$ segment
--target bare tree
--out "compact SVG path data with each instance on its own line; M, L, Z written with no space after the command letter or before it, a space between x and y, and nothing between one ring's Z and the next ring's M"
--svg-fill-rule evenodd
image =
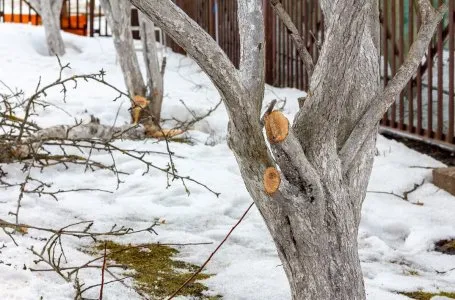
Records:
M205 71L219 91L229 114L228 143L235 155L246 187L263 217L275 243L289 281L293 299L365 299L365 291L358 253L357 236L362 205L372 167L379 120L416 70L436 27L446 10L445 5L436 11L427 0L417 0L422 22L418 36L401 68L385 89L381 89L380 81L379 14L378 0L333 1L319 0L325 19L325 39L317 62L313 62L303 53L307 72L311 76L307 99L302 104L291 127L285 117L270 106L262 119L261 112L264 90L264 33L262 0L237 0L241 56L239 68L235 68L223 51L210 36L170 0L130 0L133 4L171 36ZM280 2L276 0L270 2L275 6ZM266 130L266 139L263 134L263 123Z
M141 23L140 30L143 47L143 54L145 62L147 80L145 83L141 73L138 60L135 49L131 28L131 3L126 0L101 0L101 4L105 13L112 32L115 46L127 89L131 97L134 101L132 111L132 115L133 123L139 122L150 127L159 128L163 95L163 75L160 69L157 53L154 25L150 20L141 18Z
M63 0L44 0L40 1L36 0L29 0L28 2L36 11L41 17L45 31L47 45L48 47L49 55L57 55L61 56L65 54L65 48L63 40L60 29L60 16L63 4Z

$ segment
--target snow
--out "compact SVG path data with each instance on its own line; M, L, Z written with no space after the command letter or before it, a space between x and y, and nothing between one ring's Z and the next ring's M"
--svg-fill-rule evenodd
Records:
M198 264L202 264L252 201L244 186L235 160L225 141L227 122L226 110L221 105L211 116L197 124L189 134L195 145L170 143L171 150L184 158L174 158L179 173L199 180L221 194L219 199L199 185L187 183L191 193L188 197L181 183L175 182L166 190L166 175L154 170L144 175L144 165L119 154L115 156L118 168L131 174L122 178L123 182L116 191L116 177L106 171L84 172L84 167L71 167L68 171L61 167L49 168L33 175L54 184L53 189L78 188L112 189L113 193L87 192L60 194L58 203L53 198L25 195L20 212L20 222L42 227L59 228L74 222L89 220L95 221L93 229L99 231L107 230L115 224L139 229L148 227L156 218L165 219L165 223L156 228L159 235L139 234L115 239L125 243L170 242L174 243L209 242L214 244L180 247L179 259ZM409 149L400 143L379 136L374 167L363 208L359 236L359 250L369 300L408 299L395 291L455 291L455 269L455 257L433 251L434 241L455 237L455 198L431 184L431 167L443 167L442 163ZM253 209L207 266L207 272L216 275L205 281L213 295L220 294L226 299L290 299L288 284L273 243L257 209ZM40 249L44 242L38 239L50 235L31 229L27 235L14 237L18 245L0 231L0 299L74 299L74 287L52 272L31 272L30 268L48 268L43 264L34 265L35 257L27 248ZM16 24L0 24L0 39L7 42L0 44L1 66L0 79L12 87L24 89L26 95L34 91L40 75L43 83L54 81L59 70L55 57L45 56L44 35L42 28ZM103 124L124 124L129 121L128 102L124 99L112 101L118 94L98 84L81 82L76 90L70 90L65 104L58 88L49 93L46 100L65 110L52 106L32 117L41 127L74 123L74 118L88 120L91 113L99 118ZM179 100L200 115L219 103L219 95L208 78L190 58L169 52L165 78L165 98L162 118L186 120L192 117ZM121 88L125 86L110 38L86 38L64 33L63 37L69 51L61 60L71 63L72 69L65 71L65 76L96 72L103 68L107 73L106 80ZM267 86L264 107L273 99L287 99L283 112L292 119L298 108L296 99L305 93L295 89L278 89ZM68 264L73 266L87 262L91 257L79 250L91 241L65 238L64 242ZM0 219L14 221L8 212L15 211L18 191L13 188L0 192ZM140 299L132 290L116 282L105 287L105 299ZM166 151L166 144L149 141L120 141L116 144L128 148ZM87 270L80 273L80 279L88 285L99 283L99 270ZM19 182L23 176L18 164L2 166L8 173L8 178ZM423 185L410 195L408 202L390 194L372 193L379 191L401 194L424 180ZM149 159L164 168L169 159L162 155L150 155ZM109 155L94 152L92 159L109 163ZM98 291L94 289L85 295L96 299Z

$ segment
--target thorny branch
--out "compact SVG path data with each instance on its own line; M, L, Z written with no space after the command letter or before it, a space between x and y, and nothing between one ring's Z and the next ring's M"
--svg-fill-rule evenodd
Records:
M61 134L43 134L46 130L37 125L31 118L37 114L38 108L43 109L54 105L45 101L48 91L59 86L65 103L68 88L76 89L80 80L97 82L119 92L114 101L124 96L131 100L130 96L104 80L105 73L103 69L97 73L64 77L64 70L70 68L69 64L63 65L57 56L60 69L57 80L43 86L40 79L33 94L25 99L23 91L15 91L2 82L0 83L9 90L7 94L0 94L0 163L19 163L23 165L24 178L20 182L15 182L8 178L8 174L0 167L0 188L19 188L16 211L9 214L16 216L14 223L0 219L0 227L17 246L13 233L25 234L30 230L36 230L52 234L39 251L32 246L29 250L37 257L36 263L46 263L50 269L30 269L34 271L53 271L69 282L73 281L76 292L75 299L83 299L83 293L97 286L103 287L112 282L123 282L124 278L116 278L109 269L114 268L124 268L124 266L106 263L106 256L93 259L79 266L68 266L69 261L64 248L62 237L87 238L96 241L100 238L133 234L143 232L155 233L156 222L146 228L138 230L115 225L109 231L103 232L92 231L93 221L83 221L65 226L59 229L48 228L19 223L19 214L24 195L33 194L40 196L49 196L58 201L58 194L85 191L113 192L108 190L87 188L67 189L54 189L52 184L37 178L33 170L42 171L46 168L60 165L68 169L70 165L79 165L85 167L85 171L107 170L116 175L118 186L121 182L120 175L128 175L117 167L114 153L125 155L142 163L146 168L144 175L151 169L156 169L165 173L172 179L180 179L188 192L185 182L189 181L199 185L218 196L219 194L204 184L187 176L179 175L172 158L184 158L174 154L169 147L170 140L165 136L167 152L126 149L116 145L115 140L123 137L126 131L138 129L130 126L120 132L113 132L116 127L110 126L111 133L108 139L79 136L75 132L85 126L105 129L94 116L88 125L77 119L75 125L55 127L53 131ZM91 268L99 268L103 270L103 283L86 287L80 283L79 271ZM186 130L209 115L218 108L221 102L201 116L197 115L182 102L194 118L189 121L177 121L177 126ZM147 159L151 155L167 155L170 161L167 168L157 166ZM109 154L112 160L111 164L102 163L91 159L94 152L104 152ZM114 280L110 281L104 280L105 272L113 276ZM25 116L17 117L19 110ZM96 263L103 258L103 264ZM74 228L82 225L82 229ZM74 150L81 154L74 154Z
M142 129L135 126L119 127L99 125L99 120L92 116L90 124L84 124L80 121L76 121L75 125L67 126L58 126L42 129L29 118L37 113L37 107L45 108L50 105L43 99L51 88L61 86L63 95L63 101L66 101L67 85L73 83L73 88L77 88L78 80L95 81L111 88L120 94L113 101L123 96L128 98L130 96L104 80L105 73L102 69L99 73L63 77L64 70L70 68L69 64L63 65L59 58L57 58L60 69L56 80L42 87L41 79L37 84L34 94L23 100L23 91L14 91L3 82L0 83L8 90L10 94L0 94L0 124L3 132L0 136L0 163L20 162L24 164L23 171L25 175L22 182L11 182L7 178L7 172L0 172L0 187L7 188L20 187L16 210L10 214L15 216L16 224L19 224L19 213L24 194L35 194L39 196L49 196L57 200L57 195L62 193L84 191L93 191L112 192L100 189L86 189L82 188L65 190L59 189L51 189L52 185L32 176L32 170L36 169L42 171L46 168L61 165L68 169L70 164L84 166L86 171L94 171L102 169L110 171L117 177L117 189L121 182L120 175L128 174L118 169L113 152L128 156L140 162L147 167L144 174L153 168L165 173L173 179L179 179L188 191L185 181L189 181L202 186L217 196L219 195L204 184L187 176L179 175L173 161L173 156L181 158L170 151L168 138L166 140L167 152L127 149L114 145L115 140L127 136L137 136L137 131ZM167 168L157 166L145 157L154 154L169 156L170 162ZM109 154L112 160L111 164L100 163L92 159L92 153L104 152ZM183 122L179 125L186 128L205 117L203 116L186 123ZM17 116L17 111L25 106L23 118ZM74 155L74 149L82 155ZM214 109L207 112L208 116ZM12 98L18 100L13 102Z

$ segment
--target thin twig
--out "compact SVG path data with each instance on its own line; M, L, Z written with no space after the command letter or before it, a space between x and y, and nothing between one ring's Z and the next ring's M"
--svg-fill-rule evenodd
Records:
M248 207L240 218L236 223L230 230L226 235L224 238L206 260L194 274L189 278L175 291L171 294L167 300L171 300L172 299L184 288L200 273L209 262L212 258L222 246L232 233L235 229L242 221L249 211L254 204L254 202L248 206Z
M99 300L102 300L103 298L103 293L105 277L106 261L106 254L107 248L107 244L105 241L104 246L104 252L103 263L101 273L101 284L100 289Z

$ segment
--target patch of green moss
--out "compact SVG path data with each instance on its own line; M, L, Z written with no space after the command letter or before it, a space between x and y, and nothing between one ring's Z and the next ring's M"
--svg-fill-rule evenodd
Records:
M109 261L114 261L115 263L127 266L130 271L127 275L132 275L137 289L157 298L162 298L168 296L182 285L199 267L196 265L173 259L179 251L168 246L153 244L142 245L138 246L130 245L122 245L108 240L106 243L107 257ZM204 285L197 281L209 278L212 275L201 273L196 276L195 280L186 286L178 295L188 296L209 300L220 299L220 296L210 297L202 294L209 289ZM104 250L104 243L100 243L94 248L101 254Z
M455 299L455 293L453 292L448 292L432 293L421 291L416 291L414 292L400 292L400 294L404 295L410 298L417 300L429 300L433 297L438 296L443 296L448 298Z

